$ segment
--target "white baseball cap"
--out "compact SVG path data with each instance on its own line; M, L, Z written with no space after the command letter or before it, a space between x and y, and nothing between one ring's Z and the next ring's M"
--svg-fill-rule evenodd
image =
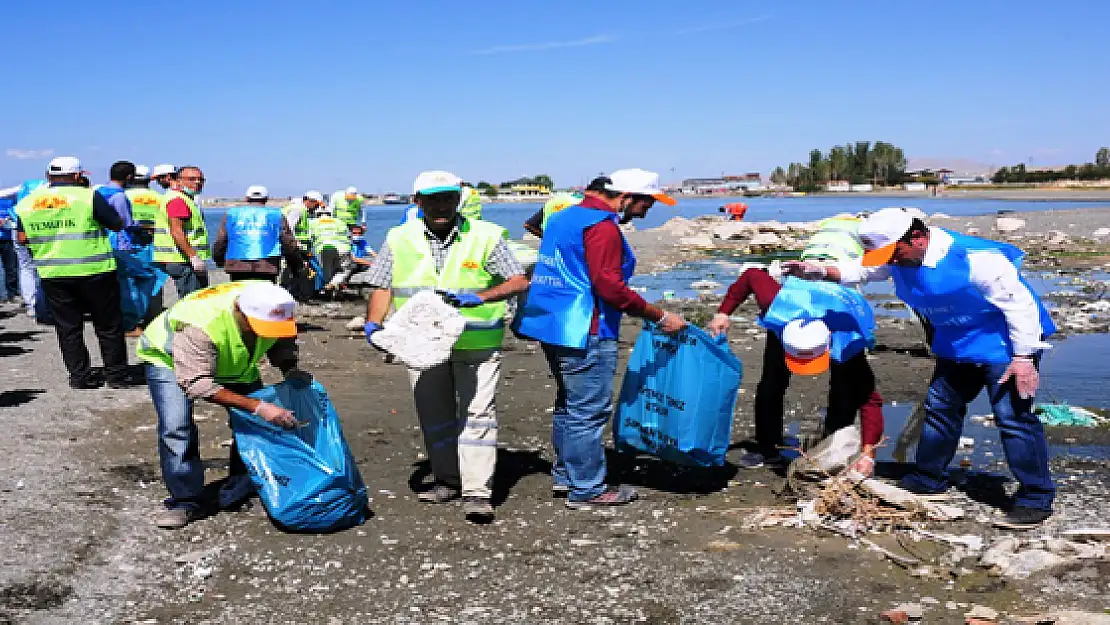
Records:
M786 325L781 337L786 354L785 358L788 369L793 373L811 375L819 374L827 370L830 365L829 347L831 334L826 324L820 320L811 320L795 319Z
M356 187L354 186L350 186L346 188L345 193L347 195L357 195L358 191Z
M268 199L268 191L266 187L261 185L250 185L246 191L246 199Z
M151 170L148 166L144 165L136 165L135 179L149 179L151 176Z
M294 319L296 304L294 299L287 290L274 284L266 282L253 282L242 290L237 300L239 309L246 317L251 328L261 338L288 338L295 337L297 333L296 323Z
M77 157L67 156L60 156L52 159L49 163L45 174L49 176L78 174L82 172L81 162Z
M448 192L461 192L461 178L452 173L440 170L424 171L418 175L413 184L413 194L422 194L426 195L430 194Z
M154 167L151 173L151 177L155 177L174 174L176 172L176 168L171 164L159 164Z
M303 195L303 199L310 200L314 200L321 203L325 202L325 198L321 192L316 190L310 190Z
M862 264L871 267L885 265L890 261L894 253L896 244L909 230L913 222L914 216L903 207L893 207L879 210L873 213L861 222L859 229L859 237L865 249Z
M609 175L610 182L605 185L606 189L622 193L630 193L651 196L666 205L671 206L676 205L676 200L670 196L662 192L660 185L660 179L659 174L640 169L623 169L615 171Z

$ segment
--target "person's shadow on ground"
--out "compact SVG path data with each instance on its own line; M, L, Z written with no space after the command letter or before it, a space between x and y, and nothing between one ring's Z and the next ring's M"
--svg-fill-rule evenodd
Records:
M529 475L542 474L550 475L552 468L551 462L541 457L541 450L510 450L499 448L497 452L496 466L492 488L491 504L496 507L503 504L520 481ZM413 464L413 471L408 480L409 489L416 494L432 489L432 473L429 461L425 460Z
M738 472L738 467L728 462L719 467L704 467L680 465L651 456L622 452L607 448L606 452L610 482L644 487L649 489L677 494L694 494L705 495L725 489Z

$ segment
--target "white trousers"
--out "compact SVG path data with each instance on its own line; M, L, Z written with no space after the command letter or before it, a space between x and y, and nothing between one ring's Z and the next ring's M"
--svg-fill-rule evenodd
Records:
M409 370L410 383L413 389L415 404L433 474L438 481L461 489L463 497L490 497L496 459L497 429L495 398L501 372L502 353L497 349L484 350L455 350L448 361L425 371Z

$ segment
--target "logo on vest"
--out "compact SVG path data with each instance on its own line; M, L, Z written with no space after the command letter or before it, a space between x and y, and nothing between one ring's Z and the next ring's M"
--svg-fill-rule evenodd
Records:
M32 205L32 210L41 210L67 208L71 206L69 199L61 195L47 195L35 199Z
M462 268L472 270L480 269L481 268L480 264L472 260L467 260L462 263Z
M131 203L146 206L157 206L159 202L158 198L154 196L143 194L145 195L138 195L131 199Z

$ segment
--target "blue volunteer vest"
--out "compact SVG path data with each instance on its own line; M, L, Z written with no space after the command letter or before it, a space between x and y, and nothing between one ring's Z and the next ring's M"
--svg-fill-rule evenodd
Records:
M761 326L770 330L780 337L786 325L797 319L823 321L830 330L830 357L837 362L845 362L875 344L874 332L875 324L873 312L863 295L856 291L837 284L809 281L793 277L788 277L766 312L758 319Z
M368 242L364 239L358 239L352 238L351 246L351 253L354 258L366 259L369 255L368 253L369 247Z
M122 230L118 232L112 231L108 231L108 237L113 250L131 250L132 246L132 242L126 230ZM110 200L114 195L125 194L123 189L112 186L103 185L97 188L96 192L106 200ZM129 199L124 195L124 199L127 203L129 216L131 211Z
M284 219L280 208L261 205L247 205L230 208L227 215L228 246L226 258L230 260L258 260L279 256L281 252L280 238Z
M952 246L935 268L925 267L910 268L893 266L892 273L897 295L931 322L935 328L932 349L938 357L956 361L980 364L1008 363L1014 355L1008 326L1002 312L988 301L977 287L970 282L969 253L979 251L999 251L1020 271L1024 253L1014 245L944 231L953 238ZM1053 334L1056 328L1041 299L1029 288L1038 308L1043 338ZM1022 276L1021 282L1029 289L1028 284Z
M8 241L13 240L13 236L16 226L16 215L14 211L15 202L13 198L4 199L0 197L0 221L6 222L0 226L0 241Z
M591 319L596 305L599 312L599 339L616 339L619 335L621 313L596 297L593 292L585 257L583 234L586 229L605 220L618 221L619 215L603 210L572 206L552 216L545 230L527 299L513 329L519 334L545 343L580 349L585 347L590 334ZM622 274L625 281L632 277L635 266L634 253L622 236L623 249Z

